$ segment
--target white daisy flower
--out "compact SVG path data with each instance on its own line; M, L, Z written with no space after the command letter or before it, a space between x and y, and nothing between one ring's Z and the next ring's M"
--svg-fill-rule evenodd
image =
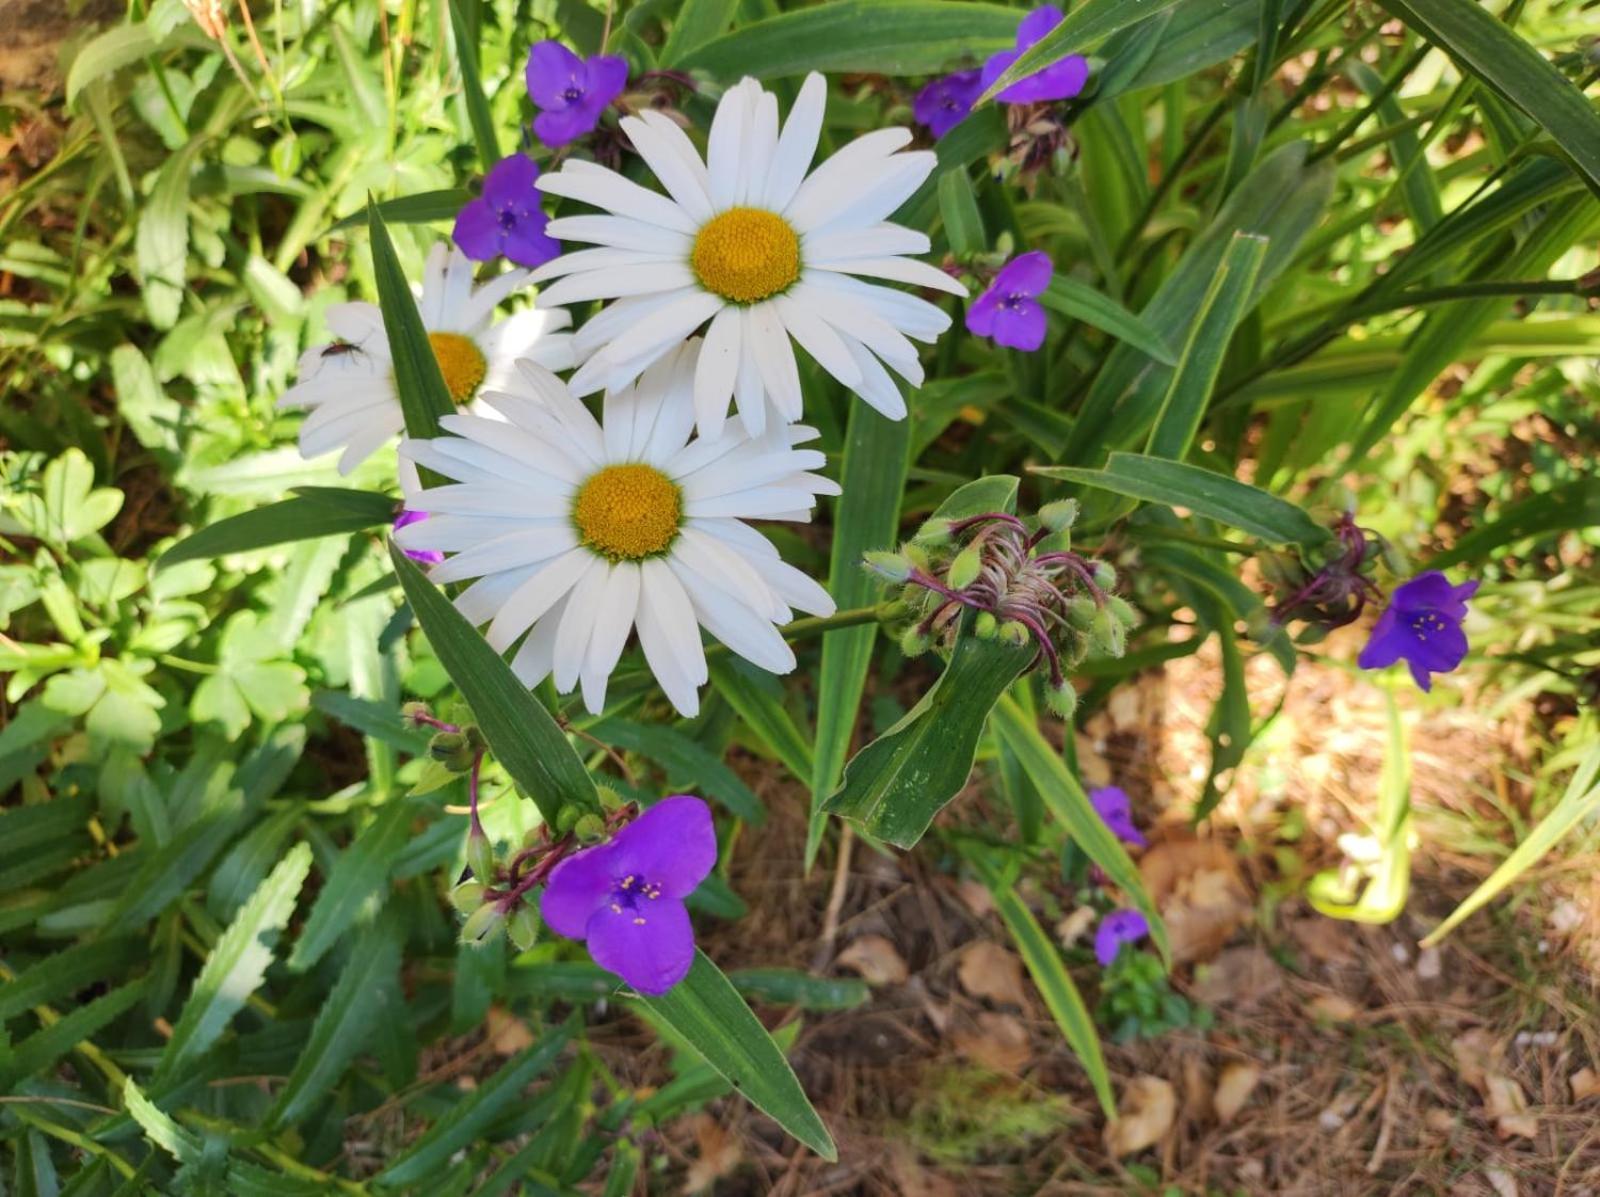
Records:
M562 331L572 323L567 311L527 309L495 321L495 307L529 278L527 270L509 270L475 287L474 262L441 241L430 250L418 299L420 315L451 398L459 405L471 404L481 392L508 385L516 359L525 357L553 370L573 366L572 334ZM311 408L298 433L301 455L308 459L342 448L338 469L346 475L405 426L394 378L392 358L379 306L362 301L330 305L325 320L338 340L306 350L299 362L297 383L281 397L278 407Z
M704 161L681 128L649 109L621 121L633 145L665 189L665 196L591 163L572 159L537 182L544 192L589 203L610 214L560 217L547 225L549 235L599 247L565 254L534 271L534 282L561 279L540 293L540 305L615 299L575 334L580 368L570 380L575 395L624 385L709 320L694 386L694 409L701 435L717 435L733 397L748 432L758 435L766 423L766 398L786 422L801 417L802 400L791 336L833 377L891 419L905 416L905 404L885 365L917 387L924 377L912 339L932 344L951 322L943 310L920 298L868 278L966 295L965 287L942 271L910 256L930 249L927 235L887 221L928 176L937 161L933 152L900 152L913 136L906 128L881 129L858 138L808 174L823 122L826 88L821 74L810 74L780 134L776 98L749 77L725 93L717 108Z
M698 688L708 676L699 627L745 658L775 674L793 670L796 657L777 629L798 609L820 615L834 612L834 601L816 582L784 562L767 538L743 521L753 519L808 521L818 494L839 494L837 485L809 471L823 466L823 453L794 447L818 435L805 426L777 425L758 438L734 428L718 439L692 438L692 391L702 342L696 339L674 346L631 385L606 392L600 423L557 377L536 363L522 362L513 386L484 398L509 424L462 412L441 420L450 437L402 441L401 455L454 481L415 494L408 505L430 517L395 532L404 550L440 550L453 554L430 572L435 583L476 579L454 601L501 653L520 640L511 668L531 688L553 673L558 690L568 693L579 681L588 711L603 710L607 683L634 628L649 668L674 706L686 716L698 712Z

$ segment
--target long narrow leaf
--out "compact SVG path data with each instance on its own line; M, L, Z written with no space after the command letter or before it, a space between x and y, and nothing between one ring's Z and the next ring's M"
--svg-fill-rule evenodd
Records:
M375 202L369 200L367 215L375 279L387 342L393 359L394 380L409 437L429 438L439 435L438 419L455 410L408 282L402 270L382 216Z
M299 496L220 520L190 535L166 551L158 560L158 568L168 568L183 561L209 558L332 535L352 533L388 524L394 516L395 500L384 494L351 490L351 501L342 508L319 498Z
M463 101L476 145L482 169L487 172L499 161L500 153L487 98L484 93L479 64L478 46L461 0L449 0L449 13L455 43L457 63L461 72Z

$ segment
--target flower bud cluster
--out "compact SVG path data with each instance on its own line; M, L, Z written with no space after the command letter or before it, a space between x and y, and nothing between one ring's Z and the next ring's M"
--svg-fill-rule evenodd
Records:
M1371 530L1360 527L1348 511L1332 525L1333 539L1303 550L1266 552L1257 558L1264 579L1273 596L1266 627L1256 637L1261 640L1294 620L1306 624L1296 638L1305 645L1321 641L1331 630L1357 620L1368 602L1383 597L1373 578L1378 562L1390 551L1387 542Z
M1114 593L1117 572L1108 562L1088 558L1072 550L1072 529L1079 512L1075 501L1065 500L1044 505L1031 522L999 511L958 519L932 518L897 552L868 552L865 565L887 582L902 587L902 599L914 617L901 636L901 649L910 657L926 652L937 641L952 642L964 611L973 611L972 634L1036 650L1033 668L1042 663L1049 671L1047 701L1062 718L1070 716L1076 698L1067 673L1091 654L1118 657L1124 653L1127 630L1137 622L1133 607Z

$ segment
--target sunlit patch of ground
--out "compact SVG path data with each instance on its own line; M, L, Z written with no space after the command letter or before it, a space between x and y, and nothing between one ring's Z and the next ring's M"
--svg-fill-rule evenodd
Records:
M708 934L707 949L726 966L784 964L876 979L873 1002L853 1012L808 1016L794 1063L840 1141L841 1163L829 1166L786 1143L771 1124L736 1101L713 1102L707 1119L667 1131L665 1142L691 1181L722 1194L1104 1194L1162 1190L1185 1193L1538 1195L1600 1193L1600 1024L1593 1019L1599 918L1590 859L1561 854L1532 882L1469 921L1434 951L1416 942L1492 869L1529 813L1527 764L1545 749L1530 719L1473 700L1471 678L1446 681L1431 699L1400 690L1412 755L1417 844L1407 912L1389 926L1362 926L1321 917L1299 896L1306 877L1340 862L1339 836L1369 831L1388 734L1384 695L1371 681L1333 664L1303 663L1276 718L1196 845L1186 814L1202 787L1209 748L1203 731L1219 671L1206 651L1147 674L1082 723L1077 747L1087 777L1124 784L1155 841L1146 873L1164 873L1169 905L1200 907L1175 986L1214 1012L1214 1026L1107 1050L1114 1081L1132 1118L1122 1132L1154 1143L1119 1158L1082 1072L1011 953L981 890L952 873L933 836L911 855L881 856L856 843L842 874L830 849L809 878L800 873L806 793L772 768L751 762L745 772L774 812L766 827L745 829L733 853L733 885L752 905L748 919ZM975 783L944 818L1005 826L1008 816ZM1261 719L1283 694L1275 666L1264 659L1251 664L1251 703ZM615 1064L643 1082L660 1060L632 1058L633 1036L620 1026ZM1353 659L1358 632L1325 646L1330 661ZM1078 977L1092 1003L1094 976Z

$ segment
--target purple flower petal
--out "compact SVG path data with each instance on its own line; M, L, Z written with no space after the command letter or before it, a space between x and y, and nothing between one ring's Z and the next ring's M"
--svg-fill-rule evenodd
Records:
M539 173L539 167L532 159L522 154L511 154L497 162L485 178L482 195L495 207L499 208L528 201L531 196L537 202L538 193L535 186Z
M954 73L931 81L918 92L913 105L913 114L916 121L928 128L936 138L942 137L967 117L975 100L982 90L981 71L974 69Z
M981 70L980 80L981 86L980 94L988 89L1021 55L1014 50L996 52L986 60Z
M975 335L986 337L992 336L995 319L999 309L1000 296L992 287L985 290L969 308L966 315L965 322L967 329Z
M458 213L452 235L453 241L470 260L486 261L500 255L503 233L497 215L486 198L481 197L467 203Z
M1007 103L1037 103L1072 98L1081 93L1088 79L1089 69L1087 59L1073 54L1033 74L1027 76L998 93L996 98Z
M1146 846L1148 842L1133 820L1130 799L1120 787L1113 786L1096 789L1090 792L1090 801L1100 818L1121 842L1141 847Z
M408 558L421 564L432 565L442 563L444 559L443 552L435 550L420 550L404 549L403 551ZM402 509L391 524L395 531L428 518L428 512Z
M586 60L587 86L585 102L593 111L596 117L620 95L627 84L629 69L627 60L621 56L601 55Z
M1453 586L1441 571L1427 571L1396 588L1385 611L1381 614L1357 660L1361 668L1382 668L1404 659L1418 685L1425 691L1431 689L1431 674L1452 671L1464 660L1470 647L1461 624L1467 613L1466 601L1477 591L1476 580Z
M604 907L611 896L616 874L614 844L607 843L580 851L560 862L551 873L541 899L540 910L545 923L560 935L573 939L584 939L590 918Z
M1008 298L998 305L993 322L992 338L997 344L1027 352L1037 351L1043 343L1047 329L1047 322L1043 308L1031 297L1022 296Z
M1047 289L1053 277L1053 266L1049 255L1042 251L1031 251L1011 259L997 274L990 288L1002 294L1037 296Z
M1102 967L1109 967L1115 960L1124 945L1134 943L1145 937L1149 933L1148 923L1141 913L1131 910L1118 910L1107 914L1102 920L1095 935L1095 955Z
M516 228L507 233L502 252L505 257L521 266L536 267L559 256L562 251L559 243L545 232L546 221L540 212L537 222L519 222Z
M681 795L668 798L658 803L621 831L612 842L616 852L615 866L625 873L635 873L660 888L664 898L683 898L694 890L715 865L717 853L715 833L709 808L704 801L694 796Z
M542 109L564 108L570 101L566 93L571 89L584 90L584 61L558 41L547 40L536 44L530 50L525 75L528 93L533 102Z
M581 106L575 106L545 111L537 115L532 123L535 134L542 143L553 148L560 147L592 131L597 120Z
M1392 606L1381 614L1373 628L1368 641L1358 656L1358 666L1363 669L1384 668L1396 662L1403 655L1405 647L1404 637L1398 627L1398 614L1396 609Z
M658 995L666 992L686 976L694 957L693 930L684 904L678 900L665 897L637 908L602 906L589 920L585 936L590 954L599 966L619 976L641 994Z
M1043 5L1031 11L1019 24L1014 45L1019 52L1028 50L1064 19L1063 11L1054 5Z

